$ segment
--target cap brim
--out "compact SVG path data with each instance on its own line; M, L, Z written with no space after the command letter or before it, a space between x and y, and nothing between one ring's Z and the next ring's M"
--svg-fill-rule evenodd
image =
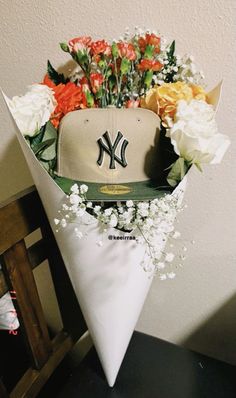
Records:
M77 181L73 180L63 177L56 176L55 181L60 188L67 194L69 194L71 186L76 183L79 185L84 184L88 186L88 191L86 194L87 199L93 201L116 201L135 200L133 201L151 200L162 196L168 192L172 191L171 187L158 186L149 180L145 181L125 183L116 184L94 183L82 181Z

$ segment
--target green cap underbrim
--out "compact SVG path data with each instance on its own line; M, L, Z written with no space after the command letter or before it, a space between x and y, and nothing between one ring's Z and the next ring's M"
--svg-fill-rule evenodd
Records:
M150 180L137 182L123 183L110 185L108 184L94 183L83 181L79 181L73 180L63 177L56 176L55 181L60 188L67 194L71 194L70 187L76 183L80 185L84 184L88 186L88 191L86 194L87 199L93 201L124 201L128 200L141 201L150 200L161 197L167 193L172 191L172 188L167 186L161 186L159 187L153 184ZM110 188L117 188L117 194L107 193L102 192L108 190L112 191Z

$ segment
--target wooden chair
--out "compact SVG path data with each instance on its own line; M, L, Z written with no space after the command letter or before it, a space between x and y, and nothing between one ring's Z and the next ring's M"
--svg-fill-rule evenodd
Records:
M8 391L3 381L0 380L0 397L20 398L25 397L35 397L50 376L81 335L87 330L59 251L37 192L33 186L0 206L0 262L2 266L0 273L0 298L8 291L14 291L16 297L14 301L28 353L29 361L29 366L12 391ZM48 260L64 328L51 339L44 316L37 289L33 273L33 269L46 259ZM25 241L26 237L40 227L42 238L27 249ZM72 316L77 319L76 323L72 320ZM3 357L0 352L0 359Z
M0 261L3 265L3 270L0 274L0 297L9 289L16 292L17 311L25 339L27 344L30 362L25 372L10 393L4 384L5 380L0 381L0 398L32 398L38 396L42 398L182 398L236 398L236 370L233 366L185 349L164 341L135 331L120 370L114 388L108 387L107 383L95 350L93 347L80 364L72 369L71 375L62 380L58 389L58 373L65 360L65 356L84 332L86 327L62 260L44 212L37 192L32 188L0 207ZM64 327L53 339L50 338L37 291L32 269L47 258L48 259ZM24 238L37 228L41 229L43 238L26 250Z

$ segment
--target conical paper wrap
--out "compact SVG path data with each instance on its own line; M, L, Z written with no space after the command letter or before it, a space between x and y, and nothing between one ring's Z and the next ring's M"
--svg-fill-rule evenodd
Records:
M87 213L84 222L79 226L84 236L81 240L74 235L74 225L68 225L66 229L61 228L58 232L55 232L54 218L57 217L57 212L67 197L40 164L17 127L16 134L24 154L53 231L78 300L106 376L109 385L113 386L128 345L153 279L149 272L145 272L141 264L145 254L145 244L139 244L134 240L110 240L109 236L126 236L130 234L109 227L106 232L101 233L101 226L96 218ZM181 202L186 185L186 176L172 194L178 194ZM96 243L102 239L102 247ZM162 242L162 250L166 242Z

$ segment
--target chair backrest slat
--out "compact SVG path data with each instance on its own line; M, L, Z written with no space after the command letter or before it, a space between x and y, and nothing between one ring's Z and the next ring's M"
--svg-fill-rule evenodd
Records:
M39 265L48 258L47 247L44 240L42 239L41 239L28 248L27 250L30 262L32 269L36 268Z
M35 243L27 249L29 259L32 269L36 268L39 265L44 261L47 260L48 256L46 248L46 245L43 239L41 239ZM3 272L0 268L0 299L9 289Z
M47 379L76 341L83 335L87 328L79 306L61 255L38 194L34 187L24 191L0 206L0 260L2 267L0 271L0 298L9 289L17 311L17 315L28 347L31 365L16 385L10 395L12 397L35 397ZM47 327L32 270L47 259L49 265L63 324L63 330L56 334L54 339L50 340ZM26 248L26 242L30 242L31 238L25 239L30 234L39 228L42 238L38 237L37 242ZM5 397L5 389L0 379L0 397ZM16 298L14 301L14 293Z
M0 271L0 298L9 290L7 284L3 273L1 269Z
M23 239L28 235L39 227L41 222L42 214L42 206L38 200L38 195L36 191L33 191L28 194L18 198L16 196L15 200L8 203L4 203L0 205L0 255L16 243Z
M11 288L16 300L17 308L19 308L19 314L20 322L24 328L29 350L31 355L32 365L38 369L42 367L49 357L51 350L51 344L46 323L43 314L42 308L38 294L37 289L32 270L31 265L28 258L24 240L22 240L6 251L3 256L3 268L6 272L8 278L7 282Z

